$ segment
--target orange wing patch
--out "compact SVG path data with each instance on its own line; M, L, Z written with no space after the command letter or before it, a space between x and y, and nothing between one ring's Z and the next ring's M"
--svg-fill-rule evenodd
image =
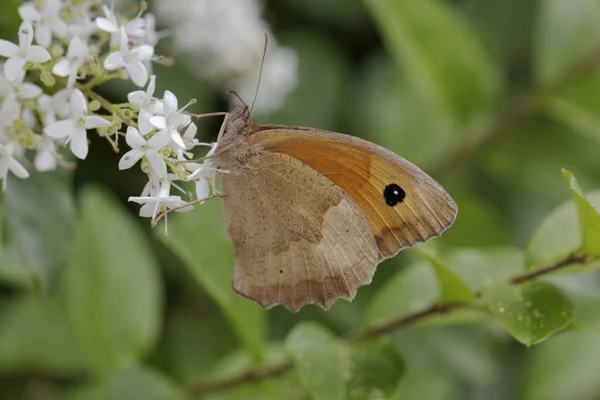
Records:
M434 180L411 163L387 149L357 138L342 134L306 128L268 126L259 126L257 131L250 136L251 142L269 152L282 153L298 159L322 174L342 188L360 207L368 219L372 233L376 239L381 259L389 258L405 248L439 235L454 221L457 211L456 205L447 192ZM395 188L397 184L405 194L397 204L391 205L387 203L384 194L386 187Z

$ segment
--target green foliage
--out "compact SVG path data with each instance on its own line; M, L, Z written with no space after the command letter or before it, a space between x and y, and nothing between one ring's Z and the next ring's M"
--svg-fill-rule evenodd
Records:
M569 184L571 193L576 206L579 221L580 235L582 242L581 248L578 250L582 253L600 257L600 215L594 207L585 197L578 183L573 174L563 169L563 175Z
M350 349L350 378L347 387L346 399L360 399L393 398L397 395L400 388L400 383L405 371L405 362L398 354L392 343L387 340L380 339L372 341L355 343Z
M438 301L441 303L469 303L474 300L475 297L473 292L469 286L462 278L449 268L435 256L429 255L428 257L436 275L440 293Z
M314 400L341 399L345 398L345 383L348 372L349 355L346 346L338 342L337 338L325 328L314 323L307 322L298 325L292 330L286 340L286 347L295 363L300 382L311 395Z
M389 0L370 0L366 2L377 21L390 50L396 57L405 70L411 82L415 83L428 99L461 128L465 127L474 117L487 110L497 93L497 75L481 44L468 26L463 23L453 10L441 1L431 0L414 1L406 0L397 1Z
M164 238L162 226L149 233L148 221L136 217L137 207L125 210L125 199L140 191L144 177L116 172L117 157L103 139L90 135L91 153L75 172L37 173L22 181L9 173L8 189L0 201L0 397L18 400L182 399L205 398L211 400L317 399L456 400L464 399L591 400L600 398L598 371L600 367L600 264L600 78L596 58L600 47L600 3L596 0L309 0L265 2L264 14L274 31L270 38L294 50L298 58L298 86L279 111L251 116L256 122L308 126L360 136L387 147L426 170L444 164L433 172L459 205L458 219L442 237L418 249L435 247L435 256L411 249L379 265L372 283L360 289L351 304L339 299L328 312L309 305L293 315L280 307L267 311L232 291L233 249L224 229L220 201L215 198L190 212L169 214L169 236ZM200 81L194 73L204 65L190 54L174 54L169 41L156 52L176 59L176 66L155 65L159 86L156 95L170 89L181 99L196 97L195 112L223 111L221 82ZM18 1L0 1L0 38L16 40ZM132 86L105 85L100 95L120 103ZM207 142L215 139L219 120L199 123ZM270 96L266 82L276 79L265 70L259 96ZM121 153L128 148L120 138Z
M99 377L106 377L116 369L135 363L154 346L160 325L160 311L162 298L156 262L150 256L149 247L139 228L111 197L99 189L88 189L81 195L81 213L77 226L77 232L70 260L64 272L65 301L73 328L90 370Z
M174 218L170 223L171 235L167 238L162 237L162 232L156 231L157 235L161 236L165 245L185 263L197 281L212 297L228 317L240 338L257 359L261 358L264 329L264 313L259 306L240 297L231 288L233 253L231 244L224 230L219 202L213 201L205 204L184 217ZM211 237L210 241L203 240L200 233L208 231ZM215 265L224 266L216 269Z
M573 318L573 304L554 286L543 281L530 282L517 287L505 281L484 284L481 292L483 301L491 312L515 338L522 343L529 346L541 342L553 334L567 327Z

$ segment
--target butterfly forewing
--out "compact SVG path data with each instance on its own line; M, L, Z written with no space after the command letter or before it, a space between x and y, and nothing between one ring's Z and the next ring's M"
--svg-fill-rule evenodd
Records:
M265 151L284 154L302 162L329 179L346 192L359 206L367 218L372 233L376 240L380 260L393 256L400 250L439 235L454 221L457 211L456 205L447 192L432 178L408 161L386 149L364 140L347 135L315 129L265 125L259 127L250 137L251 142Z

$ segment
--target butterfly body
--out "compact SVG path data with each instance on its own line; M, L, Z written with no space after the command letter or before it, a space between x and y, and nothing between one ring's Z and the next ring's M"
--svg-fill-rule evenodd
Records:
M309 128L256 124L250 121L247 108L236 108L227 115L213 162L218 169L224 171L221 177L226 227L235 249L234 290L267 308L281 303L294 312L305 304L315 303L326 309L338 298L352 299L361 285L370 283L378 263L404 248L438 235L452 223L456 215L456 205L442 187L418 168L394 153L372 143L351 136Z

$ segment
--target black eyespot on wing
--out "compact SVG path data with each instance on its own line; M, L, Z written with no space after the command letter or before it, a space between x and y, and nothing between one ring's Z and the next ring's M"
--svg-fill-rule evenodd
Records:
M383 195L387 205L393 207L403 201L407 193L398 185L393 183L388 185L387 185L383 192Z

